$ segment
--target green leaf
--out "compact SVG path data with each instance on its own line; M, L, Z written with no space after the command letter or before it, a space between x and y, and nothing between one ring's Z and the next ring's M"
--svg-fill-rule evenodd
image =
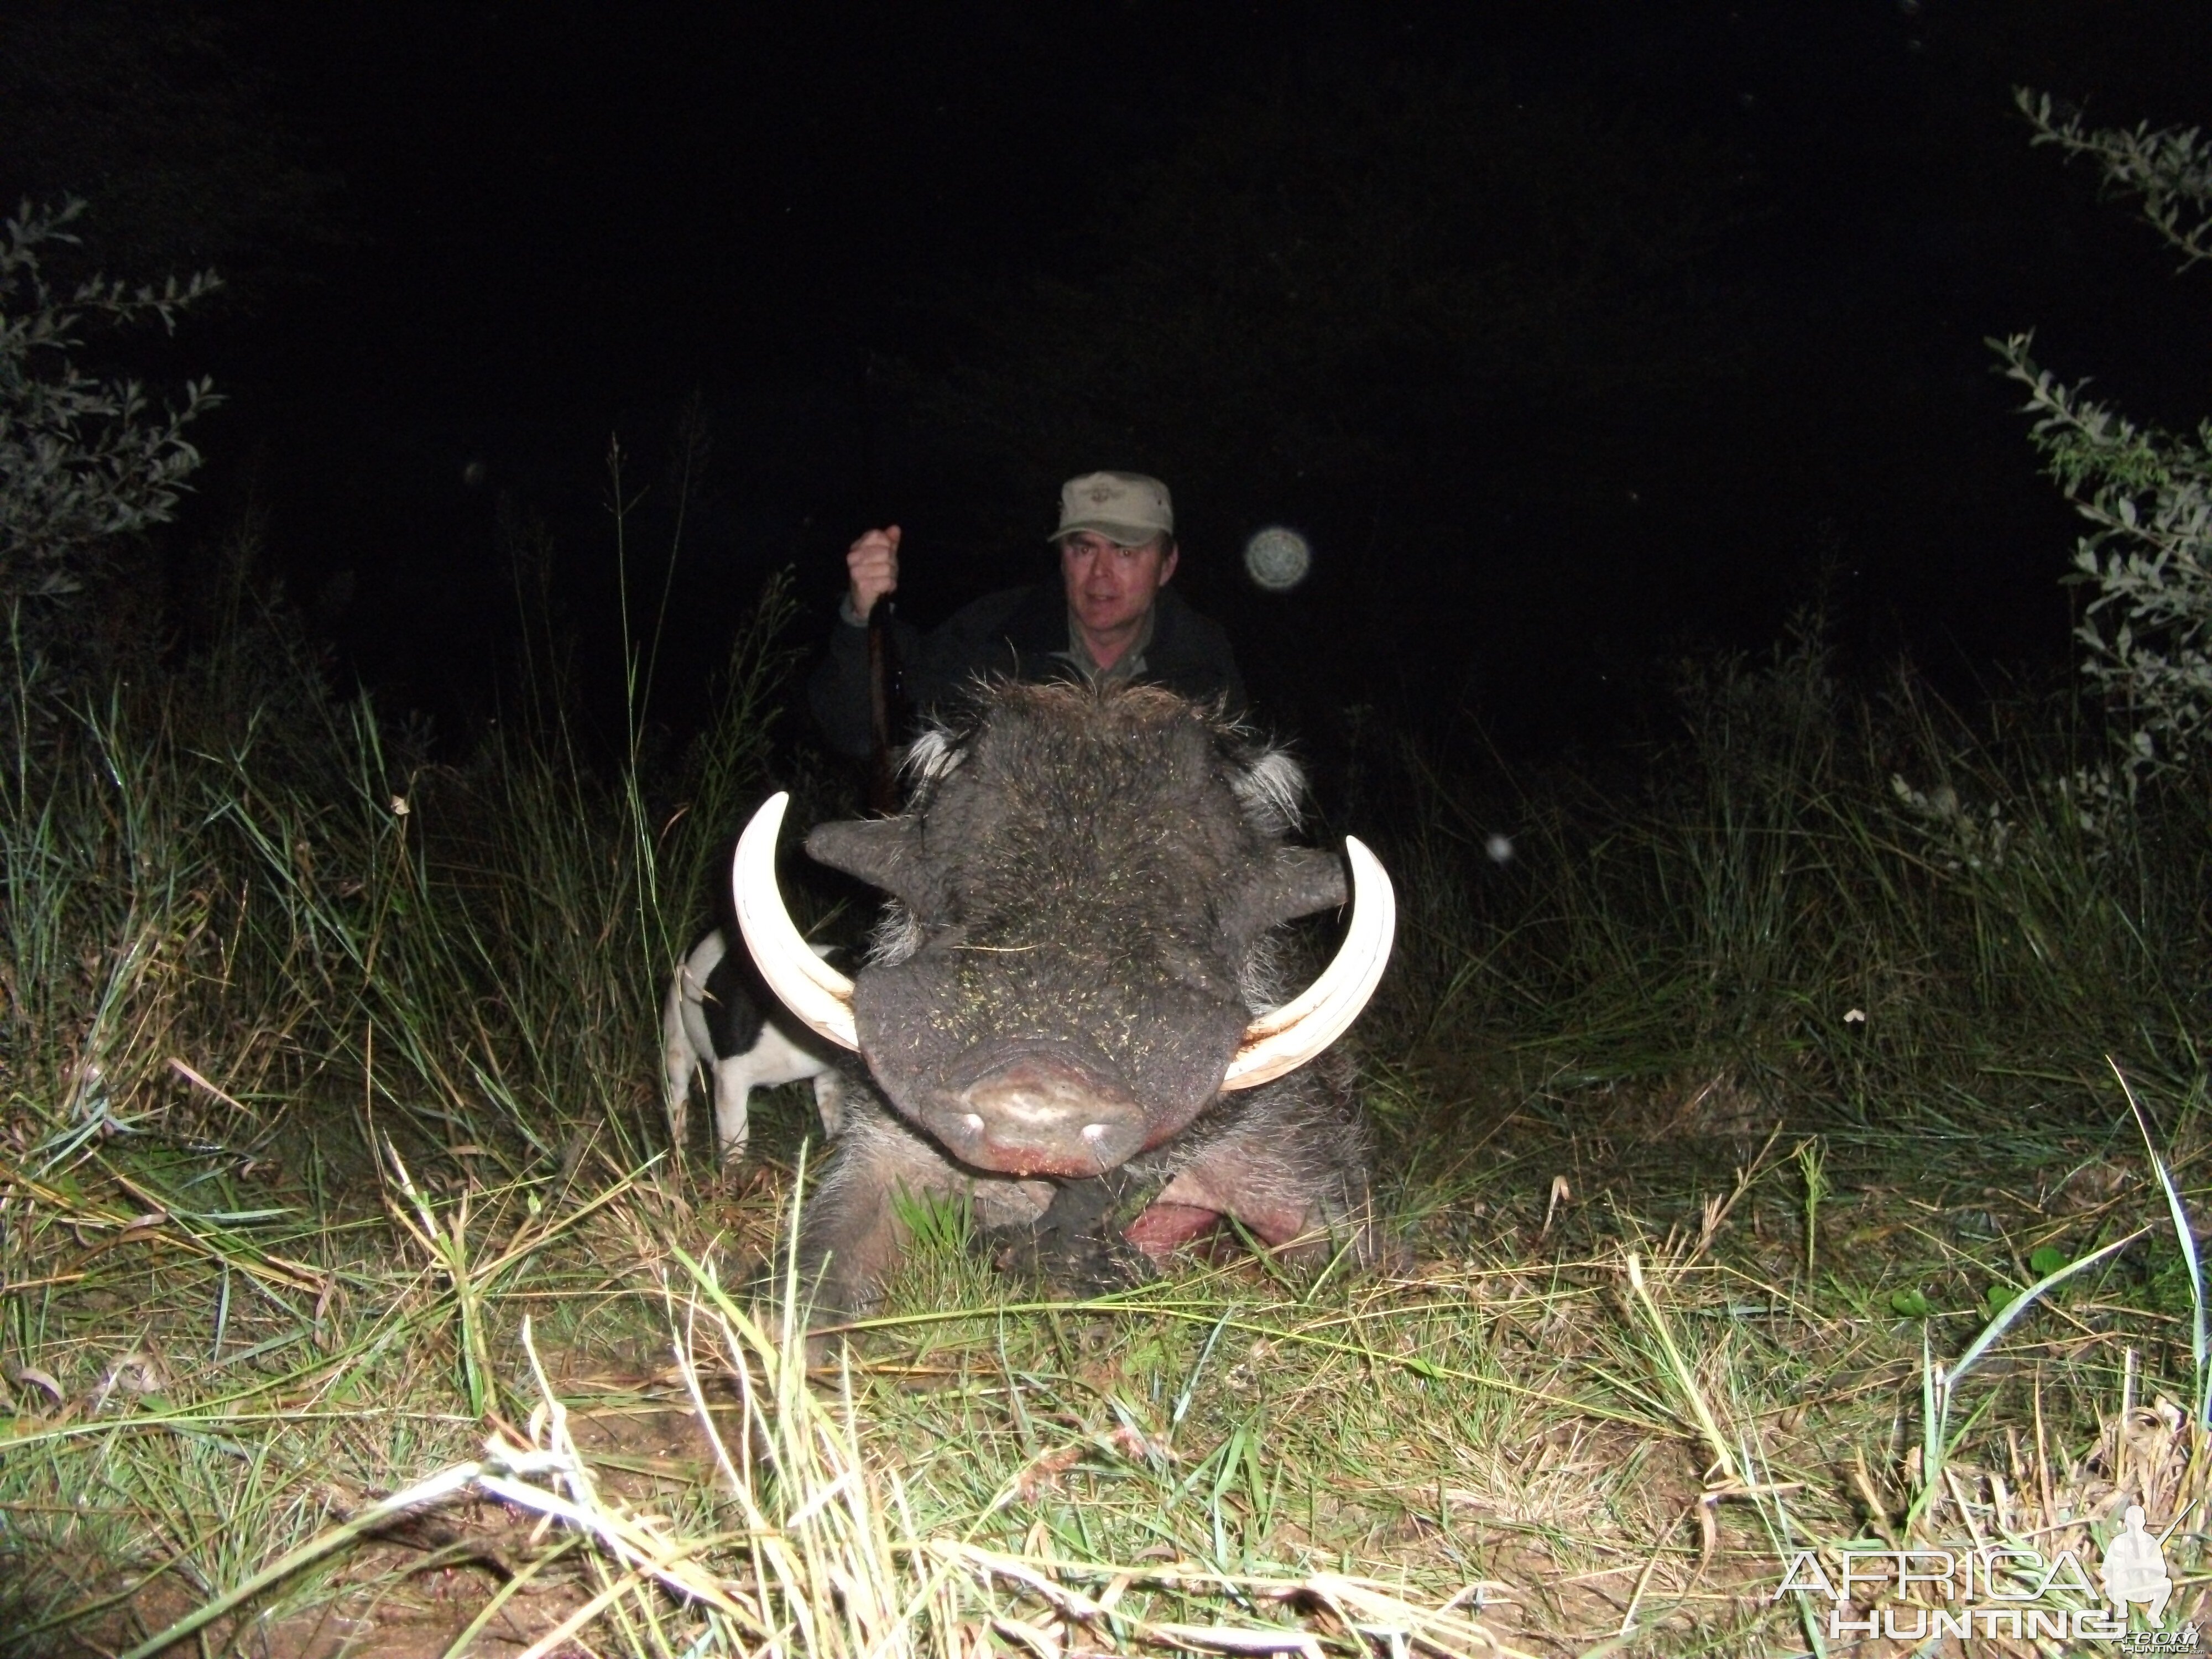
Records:
M1915 1287L1893 1292L1889 1298L1890 1306L1897 1314L1908 1318L1925 1319L1933 1316L1936 1311L1921 1289Z
M1987 1313L1991 1319L2004 1312L2021 1293L2013 1287L2000 1284L1991 1284L1985 1291L1984 1300Z
M2046 1245L2034 1249L2027 1261L2033 1273L2039 1278L2047 1277L2066 1265L2070 1258L2066 1251L2053 1245Z

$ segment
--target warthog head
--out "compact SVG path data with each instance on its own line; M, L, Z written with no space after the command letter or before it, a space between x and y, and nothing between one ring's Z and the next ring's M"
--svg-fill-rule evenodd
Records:
M1389 880L1364 847L1348 839L1345 856L1287 844L1304 781L1295 763L1200 708L1158 689L1000 684L982 691L965 722L924 738L910 762L913 801L899 817L824 823L806 839L812 856L884 890L894 901L856 985L828 968L799 939L775 889L772 855L785 798L768 802L741 838L733 878L738 922L769 984L818 1033L861 1053L893 1107L969 1169L1022 1176L1096 1176L1173 1137L1221 1095L1280 1077L1325 1049L1359 1012L1386 963L1395 918ZM1345 903L1350 864L1353 917L1338 957L1311 987L1285 1003L1274 980L1276 931L1289 920Z

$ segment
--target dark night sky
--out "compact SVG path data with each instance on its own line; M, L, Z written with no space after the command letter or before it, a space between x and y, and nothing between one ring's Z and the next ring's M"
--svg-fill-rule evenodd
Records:
M2008 88L2044 87L2114 124L2212 119L2212 38L2199 0L1800 0L1790 4L836 4L784 8L486 3L181 7L76 0L15 5L0 22L0 191L91 197L95 252L137 273L213 260L235 278L219 313L188 329L161 363L216 374L233 401L201 434L212 461L174 562L185 614L213 533L251 499L266 508L270 557L352 672L461 732L490 705L514 617L500 503L552 533L559 609L604 687L615 598L602 461L618 431L648 495L633 549L652 585L666 546L665 473L679 414L696 398L712 448L678 563L665 691L699 686L766 573L795 561L816 633L826 626L844 543L879 516L908 525L907 614L928 621L985 586L1039 569L1058 476L1110 464L1156 469L1178 489L1191 596L1231 627L1265 714L1311 731L1352 703L1431 708L1463 699L1512 747L1615 730L1685 650L1765 646L1791 608L1824 595L1847 659L1910 654L1956 690L2002 668L2064 664L2070 516L2036 468L1984 337L2034 325L2048 365L2169 422L2203 414L2212 303L2078 166L2029 149ZM1274 517L1315 536L1316 579L1285 599L1241 586L1236 544Z

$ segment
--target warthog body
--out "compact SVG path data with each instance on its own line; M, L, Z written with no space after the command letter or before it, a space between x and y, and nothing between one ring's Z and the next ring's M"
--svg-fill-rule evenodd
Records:
M1389 884L1364 848L1348 844L1360 882L1352 943L1305 996L1284 1007L1282 924L1345 902L1345 866L1335 854L1289 845L1304 781L1295 764L1200 708L1159 690L1002 685L981 694L969 720L918 747L910 808L898 818L823 824L807 838L811 855L887 890L892 900L855 985L800 963L787 948L781 975L761 942L775 927L747 897L746 848L738 856L738 914L769 982L837 1041L857 1042L876 1087L852 1090L842 1139L803 1213L799 1251L822 1308L853 1312L872 1305L905 1242L898 1194L964 1196L984 1227L1073 1231L1075 1246L1142 1266L1233 1219L1267 1246L1371 1250L1366 1129L1341 1067L1304 1066L1364 1004L1389 949Z

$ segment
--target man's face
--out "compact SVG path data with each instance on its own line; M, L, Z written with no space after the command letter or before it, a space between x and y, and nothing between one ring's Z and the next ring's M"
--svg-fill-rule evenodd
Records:
M1068 605L1084 628L1093 634L1108 635L1135 626L1147 611L1176 569L1178 555L1167 550L1159 537L1134 547L1121 547L1099 533L1085 532L1067 536L1060 544L1063 576Z

